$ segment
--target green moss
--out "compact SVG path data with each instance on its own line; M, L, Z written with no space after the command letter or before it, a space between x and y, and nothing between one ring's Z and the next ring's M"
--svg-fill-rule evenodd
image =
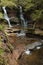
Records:
M0 30L4 30L4 25L1 25L0 23Z
M0 14L0 19L3 19L3 15L1 11Z
M0 49L0 54L1 56L4 52L4 51L1 47Z
M12 51L13 51L14 48L12 44L8 43L7 45L11 52Z
M34 13L31 14L31 16L32 20L36 20L40 18L42 16L42 12L43 10L35 10Z
M7 65L6 59L4 57L0 56L0 65Z

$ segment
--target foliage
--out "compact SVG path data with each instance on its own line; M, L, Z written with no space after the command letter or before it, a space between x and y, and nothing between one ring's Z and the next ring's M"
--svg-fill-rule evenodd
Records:
M1 56L4 52L4 51L1 47L0 49L0 54Z
M0 5L1 6L6 6L10 7L11 6L15 6L15 3L10 0L1 0Z
M6 59L0 55L0 65L8 65L7 60L8 59Z
M0 14L0 19L3 19L3 15L1 11Z
M4 25L1 25L0 23L0 30L4 30Z
M31 14L31 18L34 20L37 20L41 18L42 16L42 12L43 10L36 10Z
M24 7L24 11L26 11L30 10L31 11L32 9L32 12L30 16L32 19L32 20L36 20L40 18L43 19L42 17L43 15L42 11L43 13L43 0L1 0L0 5L1 6L2 6L14 7L14 6L18 7L18 3L19 4ZM1 15L0 17L3 18L1 17L2 15L2 13Z

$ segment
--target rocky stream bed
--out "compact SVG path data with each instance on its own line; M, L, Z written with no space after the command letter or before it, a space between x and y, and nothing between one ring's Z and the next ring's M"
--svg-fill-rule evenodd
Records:
M43 41L41 42L41 39L36 38L38 39L34 38L30 38L26 36L19 36L19 37L14 33L10 30L12 29L7 28L9 29L5 28L3 33L3 31L0 31L0 39L1 43L0 41L1 45L0 43L0 49L2 49L0 57L0 65L43 65L43 46L41 48L39 49L34 48L34 49L33 50L32 45L33 45L33 48L35 44L35 42L37 46L37 42L40 46L40 43L43 45ZM29 46L29 44L31 49L32 48L32 49L29 50L33 51L32 52L31 54L26 54L25 52L27 48L29 48L29 47L26 46ZM14 29L13 27L13 30L17 32L19 29ZM9 33L9 31L10 31L10 32Z

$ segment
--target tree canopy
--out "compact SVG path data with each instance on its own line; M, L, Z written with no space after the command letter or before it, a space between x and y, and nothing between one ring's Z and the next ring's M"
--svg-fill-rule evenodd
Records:
M30 10L31 11L32 9L32 12L30 16L31 16L32 20L36 20L40 18L42 18L43 14L43 0L0 0L0 6L5 6L12 7L16 6L14 7L18 7L18 4L24 7L24 11L26 11Z

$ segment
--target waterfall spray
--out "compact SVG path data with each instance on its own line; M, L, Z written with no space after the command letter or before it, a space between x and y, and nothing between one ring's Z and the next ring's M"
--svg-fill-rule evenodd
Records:
M10 20L7 14L7 12L5 8L7 7L2 7L2 8L4 12L4 19L7 20L9 27L12 27L10 23Z
M22 6L20 6L20 14L21 24L23 27L27 27L27 22L25 20L23 15Z

